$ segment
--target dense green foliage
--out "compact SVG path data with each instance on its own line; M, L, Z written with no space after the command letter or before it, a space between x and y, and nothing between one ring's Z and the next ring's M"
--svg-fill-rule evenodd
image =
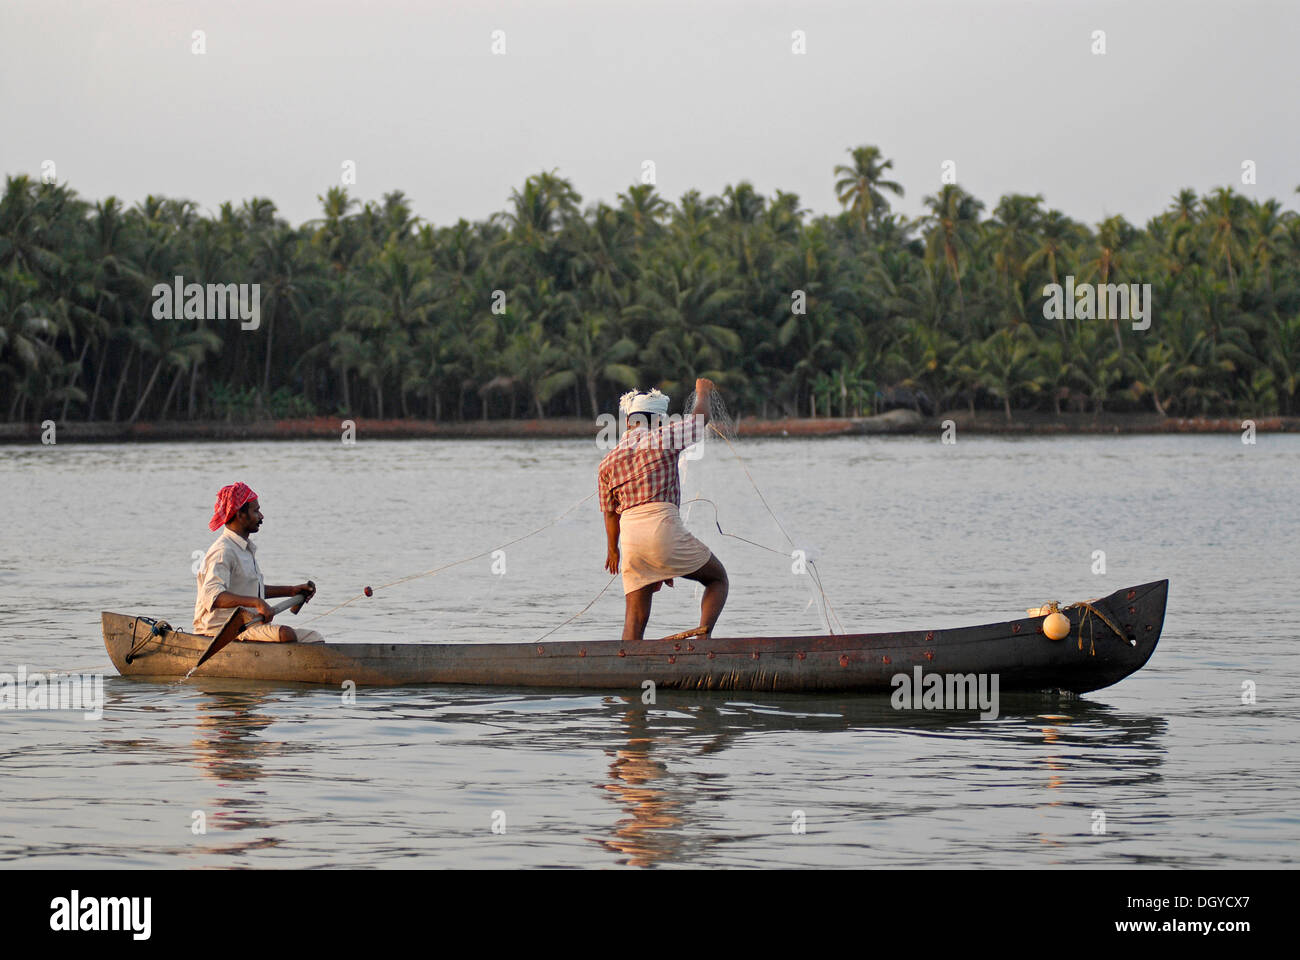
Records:
M436 228L415 218L400 191L363 206L336 187L322 197L323 217L295 229L279 218L270 200L255 199L204 218L190 201L150 198L128 210L113 198L91 205L65 186L9 176L0 205L0 415L11 421L286 417L313 413L437 418L585 416L608 409L627 386L656 386L683 399L697 375L716 379L734 410L750 415L869 414L891 386L923 391L941 408L1027 409L1154 410L1171 415L1295 413L1300 374L1300 218L1273 199L1257 202L1225 187L1203 197L1185 189L1142 230L1116 215L1091 230L1031 196L1007 195L985 217L983 203L953 184L924 199L927 214L913 222L891 212L889 198L903 194L877 148L862 147L834 171L842 214L810 219L792 193L765 198L743 182L710 199L690 191L675 206L644 184L586 210L570 183L550 172L533 177L512 195L510 209L485 221ZM1126 321L1045 319L1043 287L1071 275L1082 283L1151 283L1154 305L1150 330L1134 331ZM260 284L261 326L244 332L238 320L156 319L153 287L178 275L187 282Z

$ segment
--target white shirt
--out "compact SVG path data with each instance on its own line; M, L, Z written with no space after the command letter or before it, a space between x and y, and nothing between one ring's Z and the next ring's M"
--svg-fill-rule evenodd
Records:
M221 534L208 550L197 578L197 595L193 621L193 633L202 635L214 636L232 612L232 608L214 609L213 604L222 592L265 599L264 579L255 557L256 547L248 539L233 532L228 528L223 528ZM243 607L248 613L256 615L256 609Z

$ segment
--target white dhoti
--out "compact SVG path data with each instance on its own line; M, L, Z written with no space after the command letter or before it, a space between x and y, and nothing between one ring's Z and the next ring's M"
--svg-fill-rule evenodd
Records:
M278 631L281 624L277 623L268 624L258 623L246 628L235 638L239 641L250 642L279 642ZM308 629L294 628L297 635L299 643L324 643L323 636L317 631Z
M672 578L694 573L708 562L712 555L710 548L688 531L681 519L678 506L667 502L651 502L628 509L620 515L619 546L624 592L628 594L649 585Z

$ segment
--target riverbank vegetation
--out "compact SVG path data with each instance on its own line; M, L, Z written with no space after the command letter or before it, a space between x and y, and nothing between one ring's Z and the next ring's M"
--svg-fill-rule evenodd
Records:
M894 406L1001 411L1150 411L1169 416L1259 416L1300 413L1300 217L1275 199L1256 199L1226 186L1203 196L1184 188L1144 227L1115 216L1091 227L1047 206L1041 196L1006 195L990 207L955 183L924 197L925 215L909 220L890 209L903 192L878 148L851 150L832 174L843 212L813 218L789 192L764 197L743 181L710 198L690 191L673 204L648 184L631 185L615 202L584 205L573 184L554 172L537 174L512 193L507 209L484 221L437 226L419 220L401 191L362 205L341 187L323 193L321 218L293 227L262 197L203 214L192 201L151 196L132 208L115 199L84 201L69 187L10 175L0 202L0 416L10 421L246 419L331 415L448 420L591 415L610 410L624 389L656 385L681 399L699 375L717 380L734 411L750 416L855 416ZM1046 284L1151 284L1151 327L1136 331L1126 319L1062 318L1044 310ZM239 322L155 309L154 288L181 276L187 284L258 284L260 316L255 330Z

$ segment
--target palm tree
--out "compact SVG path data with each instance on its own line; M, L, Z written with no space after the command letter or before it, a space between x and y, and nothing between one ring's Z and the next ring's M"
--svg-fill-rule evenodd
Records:
M1035 248L1036 235L1043 217L1040 208L1043 199L1041 195L1030 196L1018 194L1010 194L1003 197L994 210L994 218L989 224L991 242L995 251L994 267L1003 278L1022 277L1026 270L1028 260Z
M51 364L50 348L44 337L52 332L53 323L32 300L32 293L39 287L36 279L11 265L9 269L0 272L0 384L7 384L13 393L7 415L8 420L13 421L27 405L28 401L41 399L35 395L42 371Z
M1163 417L1169 416L1160 396L1168 396L1178 372L1173 351L1166 343L1157 341L1127 355L1123 360L1134 379L1130 388L1135 398L1150 394L1156 413Z
M637 184L628 188L626 192L619 194L617 198L621 202L620 213L630 223L635 241L638 246L658 233L671 210L671 205L657 194L653 184Z
M1026 258L1025 269L1032 269L1041 263L1047 267L1047 271L1052 283L1059 284L1060 280L1059 266L1062 259L1068 256L1072 244L1079 239L1082 232L1081 226L1057 210L1050 210L1042 218L1038 226L1039 244Z
M637 369L628 363L637 356L637 344L628 337L617 337L612 325L606 315L584 313L567 325L564 350L569 371L574 375L574 381L585 387L592 416L599 415L598 387L607 382L624 389L636 387L639 378Z
M1072 379L1092 402L1094 413L1101 413L1110 396L1112 387L1122 378L1119 352L1111 349L1106 338L1097 325L1085 322L1077 324L1071 332L1069 347L1069 360Z
M1034 334L1030 328L1022 325L1015 329L1003 328L992 335L977 348L976 358L980 374L981 385L996 397L1002 399L1006 420L1012 421L1012 398L1018 395L1040 393L1043 387L1044 380L1037 354Z
M961 279L963 259L968 259L975 246L979 233L979 214L985 205L956 185L948 184L943 186L938 195L925 197L923 201L931 212L922 220L927 228L927 256L933 261L942 260L947 266L956 286L959 314L964 316L964 299Z
M285 323L303 317L319 276L313 263L305 258L303 237L286 227L262 229L256 236L252 267L260 287L260 307L263 321L257 332L265 341L261 395L264 403L269 397L276 325L283 315ZM298 339L291 327L287 332L291 343L296 343Z
M44 192L25 175L7 176L4 196L0 200L0 269L17 268L31 275L39 281L51 275L63 266L62 258L50 248L48 233L50 194Z
M1208 245L1211 256L1223 262L1226 266L1230 287L1236 288L1234 257L1239 264L1245 257L1245 248L1249 238L1246 222L1248 211L1248 201L1230 188L1221 188L1216 189L1204 202L1206 221L1211 233Z
M901 198L904 194L903 186L895 181L883 179L885 172L893 168L893 161L885 159L877 146L861 146L849 150L852 160L852 165L837 165L833 170L838 179L835 184L837 199L853 216L860 232L865 233L869 221L879 219L889 213L889 203L882 191L887 191Z
M1096 241L1097 257L1085 265L1084 279L1098 277L1100 287L1115 281L1122 281L1128 272L1129 256L1134 254L1139 233L1121 216L1112 216L1099 225ZM1111 318L1119 356L1123 357L1124 347L1119 324L1121 318L1117 315Z
M1275 314L1270 317L1268 340L1270 364L1275 376L1275 382L1280 391L1281 413L1291 416L1296 395L1300 387L1300 313L1285 319Z
M322 205L324 216L320 219L309 223L319 225L312 237L312 241L331 265L335 272L342 272L349 267L362 245L362 237L355 227L354 219L349 215L352 208L360 206L360 201L349 196L345 187L330 187L324 196L316 196Z
M1249 262L1264 278L1267 297L1271 301L1274 295L1274 265L1285 256L1285 249L1288 238L1287 225L1281 205L1276 199L1269 199L1251 206L1247 221Z
M558 391L566 388L574 382L574 371L563 369L564 353L550 342L540 321L532 321L510 338L503 355L505 368L513 372L509 379L526 390L532 402L537 419L545 418L545 405Z

